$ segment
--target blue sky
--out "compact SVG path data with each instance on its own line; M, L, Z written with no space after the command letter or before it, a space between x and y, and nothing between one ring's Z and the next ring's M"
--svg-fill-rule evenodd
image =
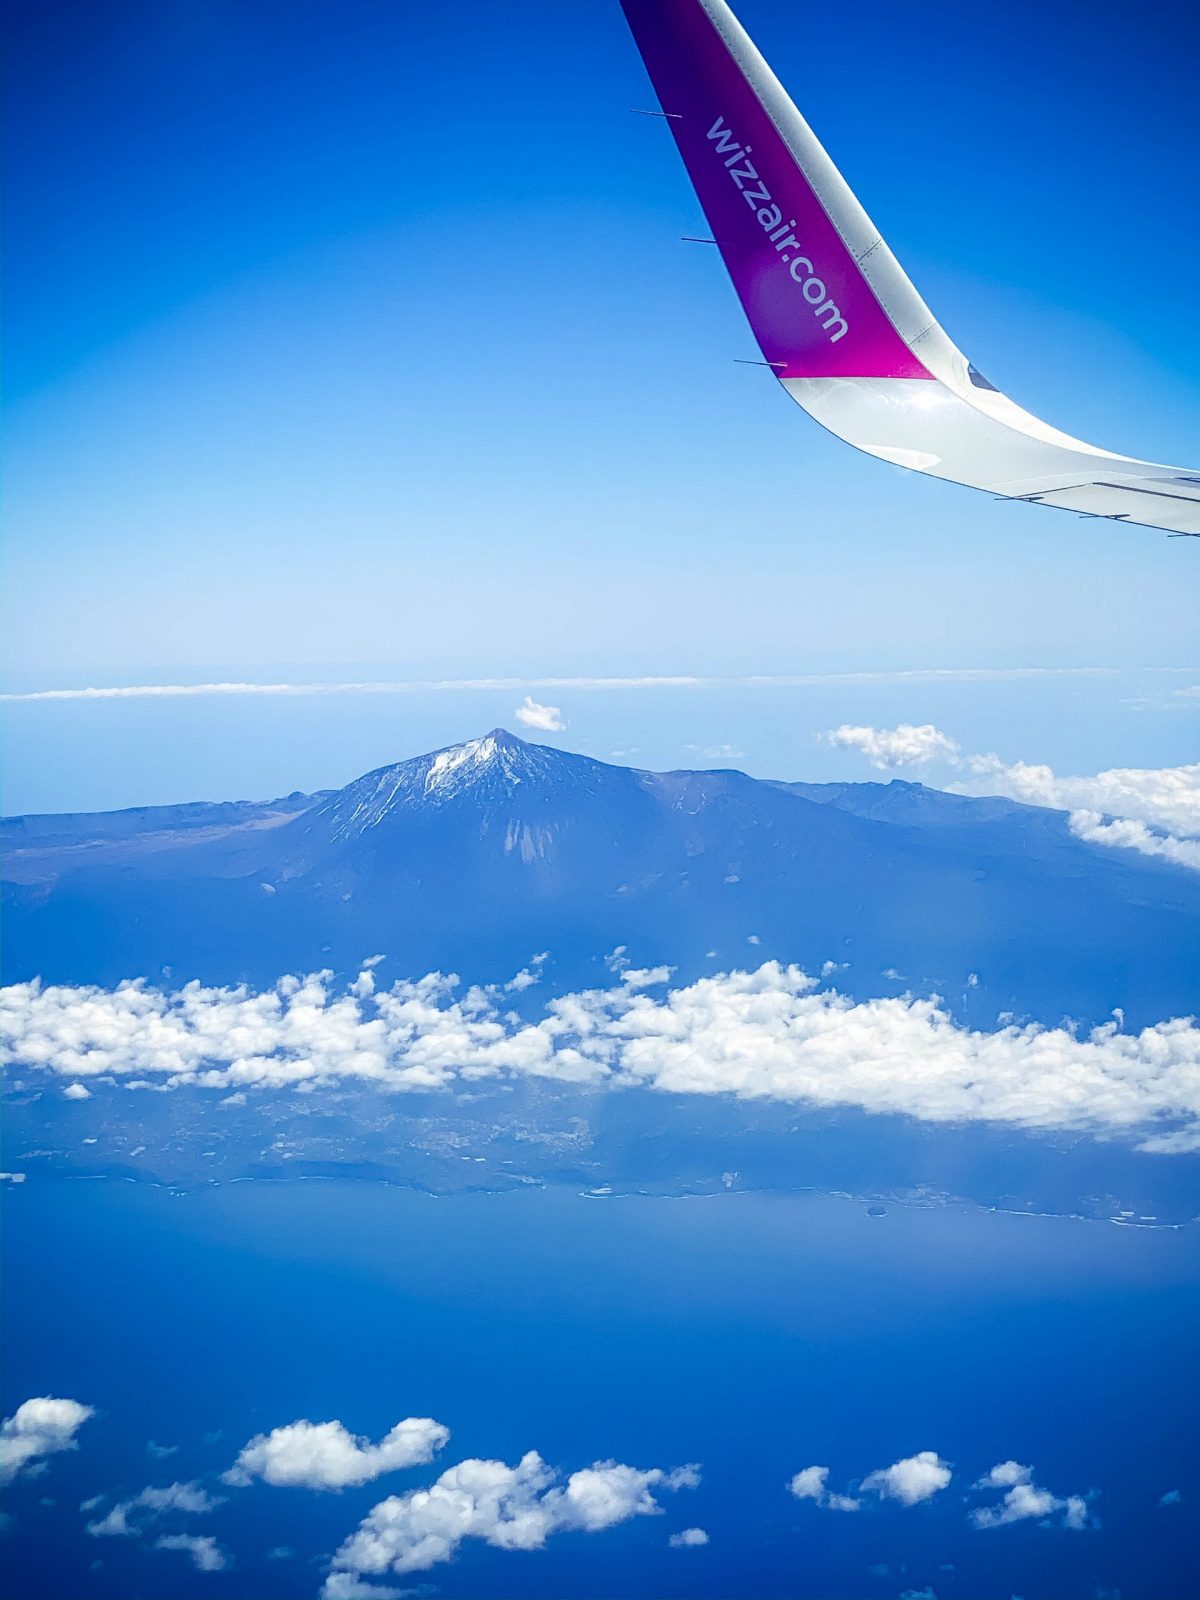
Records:
M677 241L700 217L666 130L628 110L653 101L617 4L413 7L132 2L9 6L6 675L11 691L80 684L692 674L721 677L969 666L1188 666L1195 658L1195 551L1188 541L1001 504L861 458L811 425L762 372L732 362L755 351L716 258ZM1200 25L1180 7L1119 8L1021 4L999 16L867 3L843 38L809 6L745 0L739 12L949 331L994 381L1049 420L1108 447L1187 465L1200 455L1199 329L1194 302L1196 113L1191 75ZM314 784L511 719L504 702L443 695L367 705L339 697L281 711L279 703L11 708L10 808L121 803ZM966 742L1056 761L1177 761L1189 719L1122 706L1142 692L1131 675L1072 730L1074 690L980 691L954 729ZM685 764L687 746L751 745L781 712L735 691L679 700L562 703L593 754L636 745L651 764ZM890 717L887 707L788 706L788 775L825 775L810 734L842 716ZM916 694L894 716L933 716Z

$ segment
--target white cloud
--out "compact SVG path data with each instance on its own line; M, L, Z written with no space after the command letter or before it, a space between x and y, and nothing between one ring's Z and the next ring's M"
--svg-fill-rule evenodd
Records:
M94 1408L71 1399L48 1397L35 1397L25 1401L0 1426L0 1483L9 1482L24 1471L33 1470L41 1460L49 1455L77 1448L76 1435L82 1424L94 1415Z
M711 759L736 760L744 758L746 752L741 747L728 743L705 745L690 743L683 746L687 751Z
M954 740L931 724L917 725L903 723L892 729L844 724L822 736L836 748L860 750L878 770L889 770L908 765L924 765L936 760L955 760L961 748Z
M952 792L972 795L999 794L1027 803L1068 812L1071 831L1084 841L1109 847L1128 849L1200 871L1200 764L1151 769L1113 768L1091 776L1060 776L1047 766L1020 762L1006 764L993 754L969 757L964 764L970 776L951 786Z
M669 1536L668 1545L672 1548L693 1548L705 1546L710 1542L707 1531L698 1527L689 1527Z
M423 1591L411 1588L402 1588L363 1581L350 1571L338 1571L329 1574L321 1591L322 1600L400 1600Z
M343 1600L366 1591L352 1587L365 1579L422 1571L450 1559L464 1540L478 1539L500 1550L533 1550L542 1548L550 1534L568 1530L596 1533L639 1515L653 1515L662 1511L652 1492L692 1487L699 1481L696 1467L642 1470L607 1460L572 1474L564 1485L536 1452L528 1452L514 1468L495 1460L467 1459L442 1474L430 1488L390 1497L376 1505L336 1553L323 1593L325 1600Z
M69 1100L85 1100L91 1098L91 1093L82 1083L72 1082L63 1089L63 1097Z
M434 974L373 993L336 991L330 972L284 978L266 992L188 984L174 992L131 981L112 990L27 983L0 991L0 1034L13 1061L74 1079L103 1077L140 1086L194 1086L222 1091L318 1085L356 1078L398 1092L525 1075L616 1089L638 1086L674 1094L724 1094L910 1115L930 1122L986 1121L1032 1128L1128 1133L1159 1153L1186 1148L1200 1129L1200 1025L1185 1017L1124 1034L1114 1020L1081 1035L1065 1027L1009 1026L985 1033L958 1026L937 1000L904 995L855 1003L792 966L767 961L755 971L722 972L654 997L637 985L666 981L662 969L623 973L634 981L551 998L539 1019L525 1022L478 988L459 995L457 978Z
M86 1524L86 1531L94 1537L136 1537L144 1533L146 1524L167 1513L174 1512L199 1515L207 1514L224 1502L220 1497L214 1496L194 1482L177 1482L164 1486L148 1486L137 1495L114 1504L105 1516ZM86 1502L83 1509L95 1509L104 1497L96 1497L90 1502Z
M928 1499L948 1486L953 1475L950 1464L942 1460L936 1451L926 1450L869 1474L863 1481L862 1488L910 1507Z
M58 688L0 694L0 702L50 702L68 700L249 696L305 696L553 689L605 690L728 687L762 688L817 687L830 684L998 682L1080 677L1088 678L1121 677L1124 669L1100 667L1038 667L986 668L940 668L789 675L754 675L738 677L700 677L692 675L649 675L625 677L550 677L291 683L217 682L208 683ZM1171 675L1191 671L1184 668L1142 668L1133 670Z
M862 1502L859 1498L838 1493L830 1493L824 1502L828 1509L843 1512L855 1512L861 1509Z
M631 991L661 986L669 981L674 969L666 964L651 968L627 968L621 972L621 980L624 987Z
M1200 764L1151 769L1113 768L1091 776L1061 776L1046 765L1022 762L1006 763L994 754L963 755L957 742L932 725L902 724L893 729L844 725L823 736L834 746L859 749L877 768L888 769L942 759L967 775L949 786L949 792L972 796L1001 795L1032 805L1069 812L1069 829L1083 841L1111 848L1129 849L1194 870L1200 870Z
M1061 1512L1060 1526L1077 1532L1090 1525L1087 1498L1080 1495L1058 1496L1034 1483L1032 1468L1010 1459L997 1464L974 1487L980 1490L1002 1489L1006 1491L997 1505L973 1509L969 1520L979 1529L994 1528L1029 1519L1045 1521Z
M225 1570L229 1563L225 1553L212 1536L193 1536L182 1534L172 1534L160 1537L155 1542L154 1548L165 1551L180 1551L188 1554L197 1570L205 1572L216 1572Z
M829 1471L828 1467L813 1465L798 1471L788 1483L788 1489L798 1499L808 1499L823 1507L842 1512L853 1512L861 1509L861 1501L854 1497L838 1493L829 1493L826 1488Z
M559 707L539 703L527 694L521 704L514 712L515 719L524 726L529 728L547 732L563 732L567 726Z
M508 992L521 992L536 985L540 980L540 973L531 972L528 968L524 968L519 971L514 976L504 987Z
M335 695L392 695L451 692L501 692L527 689L634 690L639 689L690 688L729 683L766 683L772 680L707 679L677 676L502 678L329 682L273 683L226 681L200 683L62 688L0 694L0 702L98 701L155 698L321 697Z
M1152 832L1143 822L1127 817L1107 821L1097 812L1079 810L1070 813L1069 826L1075 836L1086 842L1117 848L1131 849L1148 856L1156 857L1200 872L1200 838L1182 838Z
M409 1417L396 1424L378 1444L351 1434L339 1420L317 1424L302 1419L257 1436L244 1445L233 1467L223 1475L225 1483L243 1487L257 1477L274 1486L335 1490L363 1484L390 1472L428 1463L450 1438L449 1428L429 1418Z
M977 1482L975 1487L979 1489L994 1488L1006 1488L1031 1481L1031 1468L1009 1458L993 1466L986 1475Z
M819 1503L823 1501L825 1496L825 1487L829 1472L829 1467L813 1465L798 1471L789 1482L788 1489L798 1499L810 1499Z
M1001 794L1026 803L1066 811L1098 812L1108 816L1140 820L1158 829L1185 835L1200 833L1200 763L1170 768L1112 768L1091 776L1061 776L1045 765L1022 762L1008 763L991 754L968 757L963 765L970 776L952 786L955 792L967 794Z

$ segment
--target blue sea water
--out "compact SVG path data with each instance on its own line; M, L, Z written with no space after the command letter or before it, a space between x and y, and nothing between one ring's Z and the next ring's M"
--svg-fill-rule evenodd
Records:
M542 1552L511 1553L466 1543L455 1561L421 1575L445 1597L883 1597L930 1588L939 1597L1180 1600L1194 1592L1194 1511L1200 1495L1194 1337L1200 1310L1200 1234L950 1207L890 1208L881 1218L840 1197L734 1194L699 1199L585 1198L564 1188L438 1198L368 1182L238 1182L182 1194L116 1180L31 1181L6 1195L7 1355L2 1378L5 1415L30 1394L65 1394L98 1407L75 1452L52 1457L43 1476L18 1480L7 1496L6 1589L11 1598L315 1596L329 1555L371 1505L472 1454L514 1460L531 1448L567 1471L607 1457L644 1467L702 1463L701 1487L663 1496L664 1512L597 1534L557 1534ZM252 1434L299 1418L338 1419L373 1438L410 1414L438 1417L454 1434L438 1463L336 1495L254 1486L188 1528L213 1533L234 1559L226 1572L196 1573L181 1555L84 1533L81 1499L220 1473ZM833 1488L924 1448L955 1463L952 1485L925 1505L871 1504L842 1516L790 1498L784 1483L800 1466L828 1464ZM971 1482L1006 1457L1033 1464L1036 1481L1059 1494L1094 1492L1096 1526L1079 1533L1029 1522L981 1532L967 1522ZM691 1525L709 1530L706 1548L670 1549L668 1534ZM161 1461L146 1453L150 1439L179 1450Z

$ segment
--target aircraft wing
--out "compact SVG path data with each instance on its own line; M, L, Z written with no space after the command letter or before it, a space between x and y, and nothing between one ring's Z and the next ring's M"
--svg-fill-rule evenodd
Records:
M795 401L836 436L885 461L1010 498L1200 537L1200 471L1154 464L1113 453L1072 438L1029 414L987 382L941 328L814 134L723 0L622 0L623 9L721 254L766 362Z

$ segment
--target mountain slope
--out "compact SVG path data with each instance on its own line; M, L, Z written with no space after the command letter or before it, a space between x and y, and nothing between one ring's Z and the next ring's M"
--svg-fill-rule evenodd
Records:
M19 819L9 826L5 976L109 983L129 977L269 982L285 970L352 969L366 955L387 953L391 971L456 970L469 980L504 981L542 949L551 950L547 981L559 987L610 980L601 957L620 944L638 964L672 964L683 978L778 956L817 971L825 961L849 965L838 981L859 995L936 987L963 1017L990 1023L1004 1009L1052 1022L1067 1014L1098 1022L1119 1004L1134 1023L1194 1008L1200 882L1180 870L1075 841L1060 814L998 800L970 800L909 784L810 785L761 782L734 771L653 773L610 765L492 731L480 739L381 768L332 793L265 806L156 808L143 827L109 818Z

